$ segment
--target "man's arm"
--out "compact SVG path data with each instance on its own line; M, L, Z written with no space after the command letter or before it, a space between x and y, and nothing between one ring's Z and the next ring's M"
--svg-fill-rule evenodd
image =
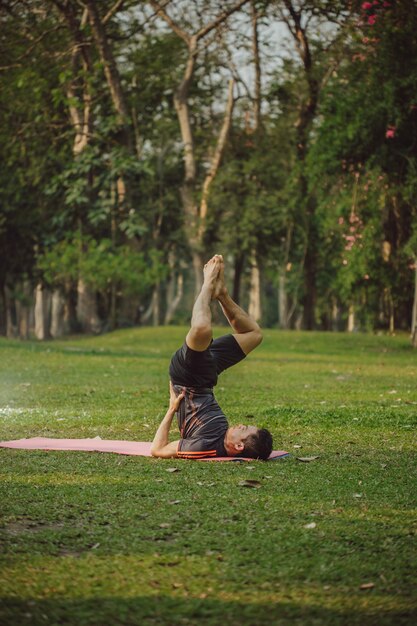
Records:
M184 392L176 396L171 383L170 384L170 404L168 410L157 430L151 447L151 454L156 457L163 458L167 458L176 457L179 443L179 440L168 443L169 433L173 418L180 404L184 397Z

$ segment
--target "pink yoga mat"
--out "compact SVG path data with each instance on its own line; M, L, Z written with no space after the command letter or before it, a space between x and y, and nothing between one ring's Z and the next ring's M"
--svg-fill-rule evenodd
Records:
M151 457L150 449L151 447L151 442L138 442L119 440L103 440L99 438L81 439L69 439L36 437L32 438L0 442L0 447L21 449L38 450L62 450L104 452L111 452L119 454ZM216 457L210 458L197 459L203 461L253 461L253 459L240 457ZM273 451L268 460L275 460L289 455L286 451Z

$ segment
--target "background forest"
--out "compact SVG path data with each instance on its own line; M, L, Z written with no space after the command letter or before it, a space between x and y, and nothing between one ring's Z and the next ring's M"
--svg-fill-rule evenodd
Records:
M412 331L417 346L417 6L413 0L365 2L298 0L5 0L0 3L0 333L7 336L49 338L75 332L99 332L133 325L187 322L204 263L215 252L225 255L228 282L233 297L265 326L330 330Z

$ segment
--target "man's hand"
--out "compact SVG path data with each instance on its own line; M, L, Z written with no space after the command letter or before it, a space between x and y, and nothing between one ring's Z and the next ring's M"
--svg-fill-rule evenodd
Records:
M179 406L185 395L185 388L183 389L181 393L177 396L172 384L170 380L169 386L170 392L170 403L169 408L175 412L178 410Z
M185 395L185 387L178 396L177 396L171 382L170 383L170 404L168 410L159 427L155 435L151 448L151 454L156 457L167 458L176 457L179 443L179 441L175 441L170 443L168 441L169 432L174 415L178 409Z

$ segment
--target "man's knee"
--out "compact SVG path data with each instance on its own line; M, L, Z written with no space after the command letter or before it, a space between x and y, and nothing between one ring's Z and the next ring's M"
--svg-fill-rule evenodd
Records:
M263 340L263 334L261 329L258 325L258 328L254 331L254 335L256 343L256 345L259 345Z
M192 349L199 351L205 350L210 344L212 339L212 329L210 324L202 323L196 323L198 324L193 324L187 335L186 342L188 346Z

